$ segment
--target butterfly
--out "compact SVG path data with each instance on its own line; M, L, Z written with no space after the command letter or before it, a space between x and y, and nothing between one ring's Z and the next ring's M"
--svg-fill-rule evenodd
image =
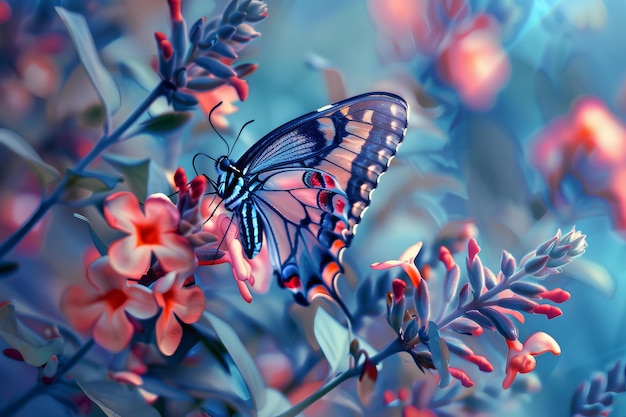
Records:
M232 211L239 227L239 235L246 257L251 260L261 251L265 235L271 261L280 286L291 290L297 302L306 306L316 295L325 295L337 300L336 278L343 270L341 258L343 250L349 246L359 223L368 207L380 177L387 169L404 137L408 120L408 105L402 98L390 93L374 92L353 97L302 116L279 127L260 139L235 162L226 155L216 159L217 181L217 193L228 211Z

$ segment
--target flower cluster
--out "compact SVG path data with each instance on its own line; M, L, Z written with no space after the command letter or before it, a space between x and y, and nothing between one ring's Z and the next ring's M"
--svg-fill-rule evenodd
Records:
M228 4L221 17L208 21L203 17L197 20L188 30L181 11L181 0L168 0L170 8L171 34L169 38L162 32L154 33L158 51L158 72L163 80L167 80L171 89L168 93L168 99L176 110L188 110L210 98L207 93L225 85L235 89L240 100L245 100L248 95L248 84L243 78L255 71L258 65L247 63L234 65L240 51L252 40L261 35L251 26L267 17L267 7L264 2L255 0L233 0Z
M205 178L200 176L188 183L185 172L179 168L174 179L178 192L178 205L162 194L149 195L144 203L142 211L136 197L127 191L111 194L104 202L104 216L109 226L126 234L109 245L107 256L100 257L90 264L87 273L88 286L71 286L65 291L61 303L62 309L73 327L82 332L92 331L95 342L113 352L119 352L127 347L139 327L135 319L148 319L159 313L156 322L156 344L164 355L172 355L180 344L183 332L180 322L191 324L199 319L205 308L205 295L192 276L200 263L205 265L222 262L230 262L243 296L249 303L252 298L245 283L254 284L253 268L243 254L237 239L237 228L222 214L205 222L203 216L203 197L206 186ZM223 241L225 248L219 249Z
M570 294L559 288L551 290L534 282L524 280L525 275L540 278L560 272L561 268L583 253L586 246L585 235L573 229L563 236L559 230L556 235L522 258L519 265L508 252L503 251L500 268L497 274L483 265L479 255L480 248L474 239L469 239L466 266L468 281L461 285L460 278L460 269L449 250L442 246L438 257L446 271L441 287L443 304L436 311L431 301L429 282L423 279L413 261L422 246L418 244L411 247L412 254L405 253L399 261L393 260L371 265L376 269L385 269L402 265L414 286L411 308L407 309L405 293L407 285L404 280L394 279L387 301L387 320L398 336L405 349L409 352L420 369L434 368L438 370L441 388L447 386L451 377L458 379L465 388L474 385L472 378L461 368L449 366L450 354L474 365L484 372L492 372L494 368L489 359L474 352L458 335L479 336L486 330L496 331L505 339L508 349L506 361L506 375L502 385L504 389L509 388L517 374L530 372L537 366L534 357L546 352L560 355L560 347L552 337L543 332L534 333L523 342L519 341L519 331L512 318L524 323L523 313L542 314L551 319L562 314L559 308L545 301L561 303L569 299Z

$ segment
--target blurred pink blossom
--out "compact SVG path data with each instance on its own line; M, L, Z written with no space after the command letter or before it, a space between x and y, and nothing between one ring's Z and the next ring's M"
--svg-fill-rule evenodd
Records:
M146 287L133 284L127 286L127 277L119 273L111 266L107 257L102 257L92 263L87 272L88 286L71 286L66 289L61 300L61 308L71 325L80 332L93 330L93 338L100 345L113 352L118 352L124 349L130 342L134 329L126 313L140 319L146 319L156 314L157 307L151 291Z
M554 204L568 204L561 190L562 182L569 177L574 177L579 181L585 193L604 199L610 206L615 227L621 231L626 230L626 190L623 186L626 180L626 126L609 110L604 102L594 97L583 97L575 102L569 115L559 117L552 121L537 135L531 152L533 163L545 178Z
M162 310L156 322L156 337L159 350L165 355L170 356L175 352L179 345L182 338L183 330L178 320L188 324L195 323L202 315L205 309L205 299L204 294L200 288L195 285L185 286L186 282L184 277L178 276L173 271L158 279L154 286L154 295L158 305Z
M475 110L487 110L493 106L500 91L508 82L511 70L509 59L500 42L497 22L488 15L480 14L454 28L437 62L438 69L441 77L455 89L467 106Z
M163 194L154 194L148 197L144 204L144 213L140 209L138 199L130 192L119 192L111 195L104 202L104 215L108 225L129 235L110 244L108 252L111 264L116 271L132 278L139 278L144 275L150 266L151 256L155 255L164 271L191 272L195 266L195 256L190 242L178 232L180 215L176 206Z
M506 376L502 385L504 389L508 389L512 385L517 373L527 373L533 371L536 365L536 361L534 357L542 354L546 352L550 352L558 356L561 352L560 347L556 341L549 335L543 332L538 332L531 335L523 344L518 340L507 340L508 348L509 349L506 364Z
M370 0L368 4L371 19L382 36L391 43L391 48L382 48L386 54L390 50L393 58L404 60L412 59L417 52L430 55L435 53L446 33L446 29L438 13L440 0L423 0L417 1L395 0Z

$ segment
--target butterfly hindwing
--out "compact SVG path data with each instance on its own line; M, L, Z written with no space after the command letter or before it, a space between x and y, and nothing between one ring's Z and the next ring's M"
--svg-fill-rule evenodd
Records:
M372 192L377 186L380 175L385 172L403 139L407 123L407 105L400 97L387 93L369 93L346 100L303 116L276 129L254 145L234 164L244 177L249 190L249 198L238 207L238 220L247 255L257 253L265 231L273 265L281 285L291 289L299 302L304 303L314 295L323 293L337 298L335 280L342 271L341 252L348 246L365 211L370 204Z

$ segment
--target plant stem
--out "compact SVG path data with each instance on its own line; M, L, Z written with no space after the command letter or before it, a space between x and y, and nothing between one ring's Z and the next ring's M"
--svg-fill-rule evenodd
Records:
M280 414L276 417L294 417L324 396L345 381L360 374L364 365L363 363L339 375L330 381L313 394L291 408ZM395 339L391 343L380 352L370 358L371 363L378 364L388 357L392 355L406 350L406 348L399 339Z
M86 155L78 162L73 171L78 174L82 173L87 167L92 162L107 148L111 145L117 142L126 131L150 106L155 100L165 93L167 86L162 81L117 129L108 136L104 136L87 155ZM25 223L0 245L0 260L13 249L59 200L65 190L69 178L67 172L49 195L43 198L37 208Z
M48 387L58 381L80 361L94 344L94 339L89 339L67 362L63 367L59 369L52 382L53 383L47 385L40 381L36 385L14 401L8 404L4 409L0 410L0 416L9 417L18 411L32 399L44 393Z

